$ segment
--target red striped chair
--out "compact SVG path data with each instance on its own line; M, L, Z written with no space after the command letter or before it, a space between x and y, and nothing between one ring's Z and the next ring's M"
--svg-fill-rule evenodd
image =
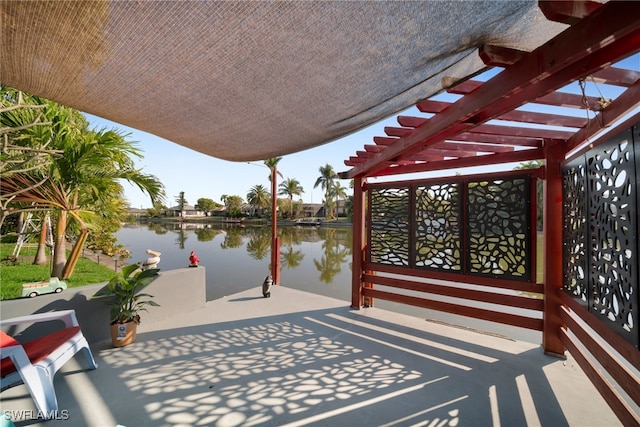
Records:
M0 375L0 387L1 391L24 382L39 411L46 418L54 416L58 409L58 405L53 382L54 374L79 351L83 350L89 365L89 369L97 369L96 364L88 344L78 324L74 310L66 310L25 316L0 321L0 356L1 360ZM61 319L64 324L64 328L42 337L25 343L20 343L4 332L7 326L30 324Z

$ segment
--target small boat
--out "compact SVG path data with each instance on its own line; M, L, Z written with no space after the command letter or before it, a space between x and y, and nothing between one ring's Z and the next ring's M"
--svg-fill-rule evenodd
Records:
M297 220L296 220L295 224L298 226L320 226L322 222L322 219L318 218L301 218Z

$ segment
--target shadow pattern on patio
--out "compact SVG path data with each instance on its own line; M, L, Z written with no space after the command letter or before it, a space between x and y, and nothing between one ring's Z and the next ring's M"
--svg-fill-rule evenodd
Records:
M121 349L105 349L100 352L102 372L108 371L122 383L117 392L131 395L126 401L141 410L133 421L126 416L117 421L125 425L207 425L242 426L272 425L287 426L318 425L512 425L537 424L558 426L569 424L544 372L544 366L560 361L543 355L537 346L482 335L484 346L371 318L358 320L359 316L342 309L301 313L298 319L264 318L153 332L141 335L137 343ZM127 414L128 410L109 406L115 416ZM99 392L108 403L112 389ZM495 341L508 345L500 350Z

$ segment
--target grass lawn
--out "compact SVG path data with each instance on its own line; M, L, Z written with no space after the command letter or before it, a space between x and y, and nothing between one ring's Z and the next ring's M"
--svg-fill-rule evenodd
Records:
M13 262L5 260L8 256L12 254L15 244L11 243L0 243L0 279L0 299L4 300L18 298L21 296L21 288L22 284L30 282L47 281L50 277L50 263L40 266L32 264L35 254L35 248L23 248L17 261ZM103 265L99 265L91 260L84 258L80 258L71 279L64 280L69 288L84 286L86 285L106 282L115 274L114 271Z

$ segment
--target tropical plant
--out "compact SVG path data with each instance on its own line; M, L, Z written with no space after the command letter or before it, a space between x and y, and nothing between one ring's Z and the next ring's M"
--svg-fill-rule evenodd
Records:
M60 150L49 150L50 140L33 142L30 138L25 138L24 134L27 129L38 126L47 126L52 122L44 122L42 110L46 107L45 101L16 90L0 86L0 133L2 148L0 152L0 184L13 175L24 173L47 166L53 161L53 157L61 154ZM15 192L7 191L3 188L0 192L0 230L7 216L13 213L20 213L32 210L31 204L12 203L17 195L26 188L22 188ZM42 180L30 183L34 188L42 184Z
M159 269L149 269L139 271L139 267L136 263L122 268L121 271L111 278L106 287L94 294L93 299L105 299L103 302L111 307L110 314L110 320L111 324L124 324L132 321L138 324L140 323L140 311L147 311L147 306L160 306L156 302L152 300L153 296L146 293L139 292L149 285L158 275Z
M276 196L277 176L283 177L282 173L278 171L277 167L278 163L282 160L282 157L275 157L264 160L264 164L268 167L270 171L269 180L271 184L272 201L271 215L272 221L276 221L277 216L279 208L279 201Z
M87 120L80 112L43 99L46 106L41 111L44 119L52 124L45 126L32 126L22 130L18 139L39 146L50 141L50 147L63 153L49 164L26 172L16 173L2 180L2 194L17 194L10 203L29 205L29 211L51 211L56 222L54 238L54 254L52 276L64 279L70 277L86 241L88 232L97 217L107 217L114 221L119 221L124 213L122 180L132 183L150 196L153 203L165 197L162 185L155 176L144 174L137 170L130 156L142 157L139 149L122 134L115 130L89 130ZM65 243L70 219L77 221L79 232L70 256L67 261Z
M320 175L317 179L313 187L316 188L319 186L324 190L325 194L324 200L325 206L325 216L329 216L331 211L330 209L331 199L332 201L331 193L334 183L335 179L338 177L332 166L327 163L324 167L319 168Z
M270 171L269 179L270 183L275 170L277 176L283 177L282 173L280 173L277 169L277 165L282 159L282 157L274 157L263 161L264 165L268 167Z
M335 202L331 204L335 208L337 208L338 203L340 199L347 199L347 188L342 186L340 182L336 181L329 192L329 197ZM337 212L334 212L334 216L337 217Z
M179 209L181 212L184 211L184 207L188 204L187 200L185 198L185 192L183 191L181 191L178 196L175 196L175 200Z
M279 185L280 190L278 194L283 195L287 195L289 199L289 211L291 218L293 215L293 196L295 195L300 196L304 191L298 180L292 178L288 178Z
M234 195L222 195L221 198L225 206L227 211L226 216L233 218L240 217L242 214L241 210L243 202L243 200L240 196Z
M66 204L69 210L58 210L58 218L55 237L55 257L53 277L61 274L64 279L71 275L84 243L89 228L86 222L90 225L96 223L95 218L107 218L111 225L103 223L113 231L126 216L126 205L120 180L135 184L139 189L148 194L154 203L165 198L162 183L153 175L144 174L136 168L131 156L142 157L140 150L131 142L126 140L124 135L115 130L88 131L84 129L76 140L70 139L61 141L65 149L61 159L54 161L49 182L63 194L67 195ZM68 213L79 223L80 233L69 259L70 263L65 262L65 233L67 228L66 217ZM62 272L57 269L63 267Z
M270 206L271 199L271 195L264 186L260 185L256 185L251 188L247 194L247 201L254 209L258 209L262 210Z

